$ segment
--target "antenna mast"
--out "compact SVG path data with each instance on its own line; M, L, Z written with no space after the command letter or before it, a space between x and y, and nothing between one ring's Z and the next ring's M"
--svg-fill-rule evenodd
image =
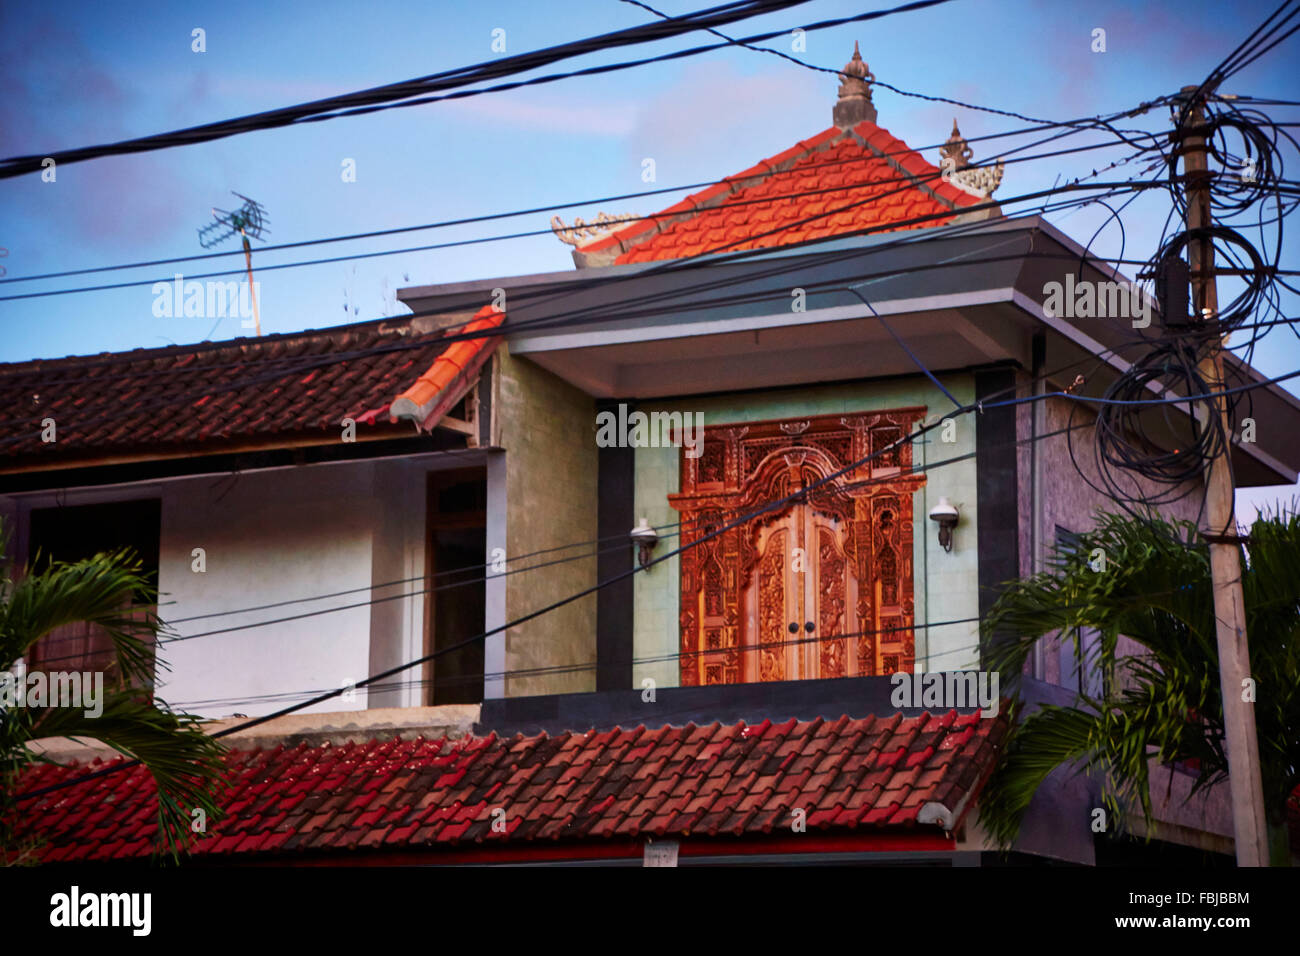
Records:
M250 297L253 309L255 334L260 338L260 317L252 271L250 238L262 239L263 235L269 233L265 208L254 200L232 190L232 194L244 201L238 210L231 212L214 208L212 212L214 221L198 230L200 244L205 249L213 247L235 235L241 236L245 258Z

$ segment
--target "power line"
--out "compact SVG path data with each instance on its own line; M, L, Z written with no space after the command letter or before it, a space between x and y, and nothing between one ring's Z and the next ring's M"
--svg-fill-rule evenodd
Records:
M469 565L433 574L433 578L476 572L477 576L465 580L358 603L334 607L282 619L262 621L235 627L182 636L158 641L160 645L275 624L312 616L451 590L514 574L578 560L583 560L630 547L627 534L623 533L530 552L520 558L618 541L615 546L495 574L483 574L485 565ZM196 620L233 616L295 604L307 603L364 592L381 591L391 587L425 580L425 575L420 575L376 584L256 606L207 613L166 621L168 626ZM1091 425L1071 425L1033 437L989 444L989 448L1015 446L1045 440ZM908 474L926 474L931 470L973 459L977 453L969 453L912 467ZM1049 379L1089 361L1101 364L1107 354L1115 353L1118 349L1109 349L1097 356L1076 361L1041 375L1038 380ZM674 530L705 522L703 518L653 526L661 539L676 536L681 532ZM856 480L841 487L858 488L891 481L892 477ZM80 659L82 654L43 658L43 663ZM733 510L723 510L722 515L739 513Z
M877 79L873 77L868 83L872 86L878 86L900 95L932 102L940 102L965 108L1014 118L1033 123L1048 123L1052 121L1030 117L1020 113L983 106L945 97L918 93L904 90ZM713 28L705 28L707 32L733 44L757 52L773 55L806 69L843 78L845 74L840 70L817 66L781 51L756 46L750 42L735 39ZM639 7L665 20L670 20L672 16L656 9L641 0L619 0L624 3ZM1142 104L1120 115L1126 117L1136 116L1150 108L1161 104L1162 99ZM1088 128L1102 128L1103 121L1094 118L1091 122L1086 120L1077 123ZM1108 131L1115 132L1107 123L1103 125ZM1073 121L1059 125L1077 125Z
M402 584L425 580L424 574L356 588L256 606L209 613L170 620L168 624L173 625L194 620L235 615L301 603L307 603L367 591L375 591ZM628 539L626 532L613 535L566 544L530 552L505 559L509 563L544 554L604 544L611 541L620 541L626 547ZM1126 343L1105 350L1098 355L1072 362L1040 375L1035 381L1049 380L1090 361L1099 366L1108 355L1117 354L1121 348L1130 347L1136 343ZM1071 425L1030 438L992 444L988 447L1016 446L1065 434L1081 428L1094 427L1091 422L1079 425ZM964 455L912 467L912 473L924 473L931 469L967 460L975 456L973 452ZM478 564L438 572L431 576L435 578L483 570ZM654 526L656 532L662 536L676 534L671 530L680 528L684 521ZM1242 326L1272 326L1300 322L1300 318L1290 318ZM584 559L598 553L607 553L602 551L576 556L572 560ZM550 564L540 564L518 570L530 570ZM874 479L853 483L859 485L870 484ZM504 575L485 575L481 581ZM454 587L462 586L463 582L458 582ZM467 583L477 583L477 578Z
M1224 80L1241 71L1255 62L1285 40L1300 30L1300 22L1294 25L1279 37L1278 32L1286 22L1300 15L1300 5L1291 11L1246 53L1225 70L1219 79L1220 83ZM1264 41L1272 37L1276 37L1267 46L1263 45ZM1284 2L1283 7L1288 6Z
M513 678L560 675L590 671L614 670L628 665L644 666L716 654L717 650L693 650L636 658L616 663L578 662L428 679L422 678L372 685L367 689L388 691L416 687L447 687L486 681L498 681ZM753 651L793 647L896 633L903 633L982 622L982 618L976 616L943 621L916 623L909 626L888 627L829 635L820 635L785 640L731 645L726 650ZM241 698L234 697L175 702L177 707L228 706L298 698L321 692L317 690L275 692ZM977 643L912 658L917 661L927 661L943 656L978 649Z
M718 257L715 251L698 256L668 261L659 266L627 275L597 277L569 285L565 292L548 296L545 291L517 294L510 310L517 315L521 311L516 303L522 299L526 303L535 298L540 298L540 304L545 304L557 298L564 298L599 285L607 286L648 276L691 269L696 267L698 260L708 257L710 261L705 265L709 266L724 262L739 261L749 257L764 255L768 251L762 247L739 252L734 252L722 258ZM425 347L423 342L375 347L364 352L338 353L321 361L294 365L280 373L271 373L266 376L267 380L350 359L361 354L371 355L383 352ZM937 216L922 216L900 223L891 223L838 234L827 238L787 244L786 248L795 248L819 245L846 236L864 235L882 231L897 230L904 226L919 224ZM872 251L878 251L906 242L938 237L938 232L919 235L912 234L903 235L898 239L874 247ZM784 228L792 228L796 225L802 225L882 197L877 196L849 206L833 209L810 217L795 224L787 224ZM511 322L510 330L516 332L526 327L548 323L555 328L565 318L561 315L536 322L521 322L517 320ZM403 316L389 317L393 320L408 320L417 316L441 315L444 310L434 309ZM945 236L953 235L964 228L980 228L981 223L969 222L962 225L947 228L941 233ZM467 338L481 338L483 335L469 334L458 336L449 334L438 340L444 345ZM1042 194L1032 194L1028 197L1014 197L1000 202L1015 202L1030 198L1040 198ZM230 347L230 343L212 343L197 349ZM78 365L77 372L81 374L94 363L82 363ZM570 316L591 314L589 309L571 311ZM973 207L1000 209L998 203L989 203L982 207ZM97 364L112 365L118 364L117 360L105 360ZM676 297L678 293L674 292L650 298ZM1067 184L1067 188L1079 187L1077 179L1073 184ZM1116 184L1119 188L1129 186L1131 183ZM777 229L763 235L778 233L782 229ZM247 363L239 362L231 364L242 366ZM944 218L947 214L939 213L938 218ZM157 374L163 374L168 370L158 370ZM1082 199L1085 204L1094 200Z
M1110 404L1124 405L1139 405L1172 403L1179 404L1186 404L1191 403L1189 399L1184 397L1184 398L1169 400L1165 400L1165 402L1157 401L1153 402L1147 401L1124 401L1126 402L1114 401ZM1244 392L1257 387L1260 387L1290 378L1300 373L1300 372L1296 372L1271 380L1268 382L1255 383L1251 385L1242 387L1241 389L1235 389L1221 393L1225 395L1234 392ZM1000 402L996 403L981 402L974 406L968 406L958 409L958 412L953 414L959 413L963 414L972 410L977 410L982 411L986 407L992 408L999 407L1003 407L1009 404L1017 404L1015 403L1004 403ZM1070 398L1078 400L1087 400L1098 401L1094 399L1086 399L1082 396L1066 395L1057 392L1056 395L1032 396L1029 400L1038 400L1039 398L1052 397L1059 397ZM259 718L254 724L263 722L277 716L278 715L270 715L265 718ZM396 672L402 670L421 662L417 661L410 664L395 669ZM336 696L342 691L338 691L324 695L324 699L328 699L331 697ZM569 601L577 599L573 598L565 599L561 604L567 604ZM674 553L679 553L686 548L685 547L679 549ZM1214 396L1198 396L1198 398L1208 398ZM443 652L453 650L456 648L448 648ZM302 706L306 706L315 701L310 701ZM552 606L552 608L560 606L560 603ZM597 588L605 586L606 585L602 584L597 586ZM636 573L636 569L633 569L630 573ZM290 712L300 708L291 708ZM654 563L658 563L658 560L664 560L662 559L657 559ZM546 609L542 611L537 613L545 613ZM377 675L373 680L383 675ZM1104 402L1107 400L1103 399L1099 400ZM890 449L882 449L882 451L886 451ZM518 621L516 622L512 622L512 627L514 623L519 623ZM485 638L487 634L480 636ZM535 613L530 616L537 616ZM707 536L706 538L700 540L707 540ZM671 555L667 555L666 557L671 557ZM369 683L369 681L365 681L364 683ZM913 436L909 436L910 440ZM488 632L489 634L496 632ZM243 725L246 727L251 725ZM857 467L856 465L851 467ZM824 479L823 481L830 479ZM628 575L622 575L625 577ZM436 654L431 656L437 656Z
M380 346L312 359L288 368L279 368L251 378L226 383L215 388L205 387L183 396L169 396L152 404L157 407L169 407L196 395L207 395L227 391L244 389L260 383L274 381L320 367L365 356L428 347L428 343L401 343L387 346ZM508 334L523 331L535 326L550 327L581 323L581 318L569 318L562 320L533 320L511 325L503 330ZM892 269L876 274L875 278L895 277L904 273L949 267L951 263L942 262L901 269ZM1029 254L1015 255L966 260L963 265L975 265L1022 258ZM81 427L103 420L116 420L118 416L113 413L79 421ZM470 333L462 336L449 336L438 343L483 337L482 333ZM839 281L805 284L807 288L839 288ZM0 440L0 447L27 439L26 435L14 435ZM604 320L627 317L624 313L605 314L600 318ZM787 264L778 266L776 272L787 271L794 266ZM24 423L20 420L0 423L9 427ZM757 295L756 300L771 298L775 293ZM727 304L735 304L740 300L734 296L727 298ZM853 250L848 255L860 255L863 250ZM43 416L35 416L27 421L41 421ZM137 412L151 406L137 406ZM133 374L127 374L125 378L138 378ZM682 293L678 290L670 294L674 296ZM576 310L580 316L586 310ZM865 278L873 278L869 273ZM876 247L876 251L885 247Z
M485 566L476 565L447 570L445 576L475 572L477 576L460 581L289 616L158 640L159 647L185 641L263 627L430 594L441 593L515 574L574 561L585 560L631 547L628 537L626 533L592 540L598 542L617 540L618 544L595 551L495 574L482 573ZM383 591L390 587L424 580L424 575L377 584L258 606L214 612L167 621L168 626L194 620L233 616L295 604L308 603L363 592ZM912 467L908 475L926 474L934 469L974 459L978 453L969 453ZM701 525L710 519L698 519L654 526L660 540L679 536L681 532L673 530ZM1072 425L1034 437L991 444L990 448L1014 446L1051 438L1088 425ZM856 489L893 480L894 476L856 480L841 486L845 489ZM84 658L80 653L42 658L42 665ZM567 550L588 545L594 542L581 542L550 550ZM722 516L742 513L735 508L716 512Z
M733 521L725 523L675 550L548 605L497 627L384 671L351 685L351 689L359 689L459 650L551 612L656 565L793 501L804 498L821 487L842 477L880 456L894 451L905 442L911 442L942 424L947 419L977 411L981 413L987 408L1010 407L1051 397L1082 399L1069 393L1045 393L1024 398L992 402L985 400L963 406L941 420L922 426L916 431L900 437L895 441L785 497L769 502L760 508ZM337 690L321 693L309 699L214 734L216 738L254 727L340 695L350 688L341 687ZM28 799L137 764L139 760L129 760L121 764L81 777L22 795L19 799ZM1187 399L1177 399L1125 404L1153 404L1184 403ZM1272 383L1263 381L1231 391L1243 391ZM1271 381L1279 381L1300 376L1299 370ZM1207 395L1203 399L1212 399L1219 396ZM1018 385L1004 391L1018 390Z
M270 623L274 623L272 622L267 622ZM291 604L291 602L288 603ZM870 304L869 302L868 304ZM304 599L305 601L305 598Z
M229 388L239 388L262 381L272 381L279 377L293 375L327 365L370 356L435 346L445 346L458 341L472 341L497 334L497 329L478 332L456 334L449 331L470 324L473 320L446 325L447 335L438 338L380 346L371 346L364 349L337 352L308 359L291 358L265 362L273 369L253 381L226 382ZM853 250L824 252L824 262L875 254L907 243L927 241L982 229L986 222L966 222L927 233L901 232L898 238L869 248L857 248ZM685 272L715 264L717 260L699 264L706 254L683 259L670 260L661 267L624 276L601 277L571 285L563 292L544 299L538 304L546 304L560 298L568 298L577 292L599 286L606 286L643 277L650 273ZM514 320L502 329L507 333L515 333L541 326L552 329L572 325L580 325L585 317L598 315L602 319L624 319L638 314L630 312L611 313L594 307L586 307L537 320ZM647 304L668 298L680 298L682 294L709 289L718 289L746 281L750 277L739 277L734 280L711 281L658 294L648 295L626 301ZM161 368L127 373L117 377L99 378L100 383L144 377L166 376L181 372L191 376L194 369ZM515 316L527 309L531 301L547 295L545 291L514 294L508 310ZM88 369L99 367L113 367L122 363L120 358L78 363L73 371L76 375L68 381L80 381ZM739 261L768 254L767 247L731 253L725 261ZM391 316L384 319L369 321L393 321L425 316L441 316L446 311L436 308L402 316ZM234 347L231 342L214 342L195 345L194 351L215 351ZM790 271L794 266L778 261L773 267L760 275L768 277ZM246 368L248 362L238 362L204 365L205 372L223 368ZM1096 198L1080 198L1056 204L1056 209L1095 202ZM840 235L797 244L801 246L816 246L835 241ZM863 233L873 233L894 227L890 224L857 231ZM42 415L24 420L9 420L7 424L11 425L40 420ZM910 270L878 272L879 277L891 276ZM931 265L923 265L909 271L922 271ZM282 333L282 337L290 337L300 333ZM207 394L208 390L204 389L191 394ZM1004 202L1018 202L1018 197ZM519 307L520 300L524 300L524 307ZM56 377L52 384L60 384ZM43 384L49 385L49 380L43 380ZM767 297L750 297L759 300ZM988 260L973 260L977 263ZM1126 182L1117 186L1127 186Z
M158 642L164 644L272 625L375 604L461 587L493 578L500 577L574 560L587 560L600 554L622 549L628 545L624 543L610 548L536 565L474 579L397 595L392 595L363 602L317 610L283 618L262 621L173 638ZM1153 405L1184 404L1189 401L1208 400L1219 396L1215 395L1198 396L1191 398L1159 399L1132 401L1123 401L1085 396L1064 392L1049 392L1038 395L1032 395L1028 399L1003 402L981 402L976 406L963 407L945 416L944 420L970 408L999 407L1031 401L1059 398L1085 403L1091 402L1115 405ZM219 612L182 619L172 623L203 618L241 614L291 603L304 603L366 590L377 590L405 582L397 581L385 584L362 588L256 607ZM1221 393L1230 394L1248 391L1300 376L1299 370L1265 382L1254 383ZM930 469L974 458L974 452L964 455L914 468L913 472L924 473ZM1029 439L1015 440L1006 444L1020 445L1026 442L1040 440L1071 432L1082 427L1071 424L1065 428ZM1044 379L1056 376L1064 370L1083 363L1077 362L1040 376ZM865 479L853 482L854 486L867 486L883 479ZM558 550L584 546L590 542L581 542L549 550ZM78 655L69 655L62 658L51 658L50 660L72 659ZM666 525L661 528L682 527L684 523ZM471 569L452 569L446 573L451 574ZM1017 390L1022 386L1018 385L1004 391ZM915 438L924 432L918 432L908 437ZM1098 355L1097 362L1103 361L1103 357ZM471 570L482 570L476 566ZM405 581L421 579L413 578Z
M551 227L393 249L365 252L260 266L258 272L268 272L469 246L549 235L555 231ZM886 179L782 193L729 202L728 208L770 204L779 201L861 190L875 190L888 185L899 184L899 189L870 198L873 202L942 178L942 170L921 179L906 173ZM432 224L340 237L331 237L265 248L262 252L412 231L418 231L519 216L539 210L524 210ZM166 276L87 286L2 295L0 302L32 299L172 283L175 276ZM218 253L175 258L147 263L135 263L0 280L0 284L83 274L133 269L156 264L168 264L243 253ZM1115 142L1103 142L1005 160L1004 163L1017 163L1118 146ZM187 281L243 275L244 269L237 268L189 275ZM804 171L820 166L862 162L862 158L876 158L873 153L860 157L800 168ZM638 221L666 219L679 213L658 212L640 217ZM600 201L570 203L539 208L544 211ZM900 154L919 152L909 149L895 151ZM674 187L671 191L692 187Z
M474 224L572 208L596 205L700 189L718 185L718 179L615 195L563 202L465 218L260 246L258 251L263 253ZM0 278L1 285L215 259L243 255L237 251L213 252L76 269L26 276ZM1100 117L1091 117L1079 120L1048 122L1020 129L967 137L967 144L1078 125ZM871 154L883 159L928 151L945 146L947 141ZM846 158L800 166L801 171L824 170L861 162L863 157ZM1104 142L1067 151L1028 158L1045 158L1067 152L1115 146L1119 143ZM797 193L767 197L763 202L805 194ZM497 238L550 233L550 229L537 233L519 233ZM659 218L661 212L638 217L643 220ZM987 161L972 166L978 168L987 165ZM431 247L417 247L416 252ZM237 274L230 272L211 275Z
M212 738L219 738L263 724L341 695L348 690L370 686L411 668L430 662L540 617L635 575L761 516L807 495L857 469L882 455L892 453L906 441L910 442L944 424L942 420L926 425L813 482L801 490L772 501L733 521L727 522L673 551L616 575L482 633L385 670L352 685L321 693L311 698L213 734ZM1067 393L1046 393L1025 398L990 402L985 400L969 404L949 414L946 419L987 409L1014 406L1051 397L1081 398ZM132 759L80 777L19 795L18 800L26 800L137 765L139 760ZM1185 403L1186 399L1176 400L1156 400L1150 404ZM1300 376L1299 369L1274 381ZM1265 382L1245 387L1241 390L1269 384Z
M523 73L562 60L610 49L664 39L800 5L808 0L747 0L540 50L389 85L210 124L108 144L0 160L0 179L40 170L46 158L64 165L101 157L138 153L210 141L244 133L356 115L543 84L573 77L599 75L648 64L689 57L735 45L731 43L711 44L649 57L469 90L462 88L478 82ZM899 13L940 5L950 0L917 0L890 9L826 20L803 27L804 31L816 31L855 22L866 22ZM747 42L760 42L789 32L781 29L743 38ZM418 95L437 90L458 91L439 95Z
M290 364L213 387L201 387L186 393L135 406L137 412L155 408L168 407L195 397L242 389L346 361L383 354L448 345L457 341L481 339L496 334L514 334L535 328L551 329L610 319L612 315L591 306L536 320L512 321L509 325L482 332L448 334L435 340L395 343L296 360ZM522 308L512 304L507 309L514 314L527 310L532 299L539 298L536 304L544 305L558 298L567 298L596 285L610 285L648 276L689 270L766 255L772 251L768 248L755 248L716 257L710 252L708 264L701 264L696 257L669 261L662 266L627 275L601 277L572 284L565 291L542 299L543 293L524 293L513 298L527 300ZM874 254L904 243L940 238L940 235L907 233L892 241L868 248L824 253L828 260ZM863 235L889 230L931 219L950 217L951 211L915 217L905 222L864 228L844 235ZM985 222L968 222L945 230L945 236L986 226ZM80 426L119 419L115 413L79 420ZM678 289L645 297L641 301L680 297L685 291ZM0 422L0 426L12 426L44 420L45 415ZM785 248L813 246L837 240L844 237L837 235L826 239L801 242ZM786 261L773 265L772 275L803 267ZM27 440L27 436L13 435L0 441L0 447ZM441 315L443 310L433 309L394 319L408 319L424 315ZM1058 190L1009 199L1004 202L1041 198ZM69 372L80 378L91 363L81 363ZM1130 183L1096 184L1094 188L1128 188ZM208 350L231 348L230 344L213 344L201 347ZM135 379L146 373L133 371L119 377L126 379ZM896 275L908 270L893 269L877 274L883 276ZM120 360L104 360L103 365L118 365ZM750 277L738 277L727 281L740 282ZM1091 198L1083 197L1076 202L1091 202ZM96 381L102 384L113 379L101 378ZM909 271L916 271L932 267L922 266ZM246 366L245 361L233 365Z
M1292 0L1283 0L1282 4L1261 24L1210 71L1206 78L1186 100L1180 110L1178 121L1179 125L1185 125L1188 118L1188 109L1192 103L1220 85L1222 81L1248 64L1247 57L1251 56L1253 51L1259 50L1260 45L1277 31L1294 13L1289 14L1278 24L1269 25L1291 4ZM1263 31L1264 36L1256 40Z
M575 602L704 543L728 531L807 494L845 475L879 456L896 450L905 440L910 441L938 426L938 421L886 445L842 469L819 479L800 491L771 502L733 522L728 522L671 552L620 573L612 577L482 633L383 671L345 688L323 693L309 699L211 735L215 739L260 725L341 695L347 690L365 687L464 648ZM21 795L16 799L25 800L140 764L137 758L101 770ZM975 411L977 406L971 405L963 411Z
M135 415L149 410L174 407L196 397L238 391L258 385L277 381L315 369L360 357L407 350L414 347L427 347L427 343L423 345L398 344L391 346L378 346L359 351L359 355L333 355L311 359L295 366L278 368L256 375L210 387L201 386L181 395L172 395L150 402L134 404L132 411ZM902 274L950 267L950 264L933 264L877 273L877 278L891 278ZM1030 256L1022 253L1002 256L966 260L962 264L968 266L1023 259ZM121 417L115 411L100 415L76 420L75 425L80 428L107 421L117 421ZM753 299L757 301L782 296L770 293L728 298L727 303L733 305ZM27 423L42 421L52 413L48 412L23 420L0 421L0 427L13 427ZM0 447L29 440L30 436L16 433L0 440ZM823 286L840 288L840 280L822 283L807 283L804 288L815 291ZM503 332L510 334L527 330L523 328L506 327ZM581 324L583 320L577 318L564 325ZM475 333L465 337L472 338L482 337ZM708 305L694 305L697 310ZM126 379L138 377L133 375L125 375Z

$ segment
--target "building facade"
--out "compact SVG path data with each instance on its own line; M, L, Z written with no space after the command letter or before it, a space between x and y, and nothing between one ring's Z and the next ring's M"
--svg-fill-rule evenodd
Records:
M1051 303L1052 282L1126 282L1040 216L1005 217L994 198L1002 166L976 166L956 127L934 165L878 125L868 69L854 50L826 130L656 214L586 232L555 226L574 249L574 271L409 288L399 294L414 316L288 335L0 366L0 392L13 410L0 451L0 511L13 530L11 557L72 559L130 544L156 574L166 621L156 690L173 706L211 718L262 715L336 689L314 712L473 707L449 726L465 740L420 755L435 763L522 734L537 747L571 748L581 731L721 720L738 748L764 719L821 761L822 722L899 719L886 733L947 734L959 725L887 705L891 674L981 670L980 626L1002 583L1041 568L1054 545L1088 529L1106 500L1093 486L1090 410L1071 395L1099 395L1141 347L1125 316L1064 317ZM1002 733L982 729L960 784L939 772L878 809L881 826L938 826L940 854L980 852L980 836L962 827ZM1255 393L1260 440L1232 448L1238 485L1295 482L1300 452L1280 438L1300 427L1300 404L1275 385ZM1027 853L1092 863L1090 838L1075 818L1093 795L1086 784L1057 783L1028 825ZM1066 701L1089 680L1061 650L1045 646L1031 674L1043 700ZM1168 811L1187 844L1217 851L1229 830L1220 805ZM653 808L631 803L614 819L588 806L590 830L635 841ZM27 665L104 653L93 635L53 634ZM352 841L437 843L419 828ZM294 834L276 842L222 844L221 853L282 850ZM528 804L528 834L561 838ZM754 818L718 817L716 829L748 834ZM390 739L409 737L411 725L384 717ZM674 735L674 749L715 738ZM1194 495L1169 513L1195 517ZM637 753L636 736L606 741Z

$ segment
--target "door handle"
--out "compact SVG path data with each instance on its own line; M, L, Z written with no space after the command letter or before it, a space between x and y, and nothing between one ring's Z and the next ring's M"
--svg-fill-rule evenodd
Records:
M804 627L806 632L811 633L815 630L815 623L812 621L806 621Z
M794 634L798 633L798 626L797 622L789 622L788 629L789 633Z

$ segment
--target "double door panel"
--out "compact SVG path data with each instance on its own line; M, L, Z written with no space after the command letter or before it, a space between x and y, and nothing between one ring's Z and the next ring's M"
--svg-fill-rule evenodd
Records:
M858 620L858 583L844 549L845 522L804 505L797 505L775 522L762 529L756 539L758 559L744 586L742 600L744 681L749 682L847 676L858 673Z

